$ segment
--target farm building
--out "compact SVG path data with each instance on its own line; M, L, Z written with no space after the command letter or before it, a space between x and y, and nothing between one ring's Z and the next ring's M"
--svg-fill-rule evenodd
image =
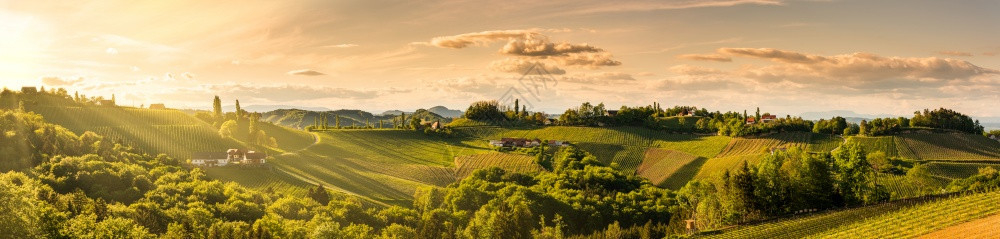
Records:
M761 122L763 123L767 123L772 122L777 120L775 119L777 119L775 115L766 114L761 116Z
M746 123L747 125L751 125L756 123L756 119L752 117L750 117L746 119Z
M605 112L605 116L614 117L617 115L618 111L619 110L606 110Z
M224 152L198 152L192 153L191 160L191 164L195 166L203 167L226 166L229 161L228 154Z
M113 100L100 100L99 102L101 106L115 106L115 101Z
M239 149L230 149L225 152L204 152L192 153L191 164L195 166L202 167L225 166L232 164L251 165L257 165L266 163L266 154L262 152L258 152Z
M151 104L149 105L149 109L166 109L165 104L161 103L154 103L156 104Z
M21 93L37 93L38 91L36 87L32 86L26 86L21 88Z
M542 140L538 139L512 138L503 138L500 140L489 140L489 145L496 147L533 147L538 146L542 144ZM547 143L551 146L564 146L570 144L566 141L556 140L551 140Z
M569 144L569 142L567 141L555 140L551 140L547 143L551 146L568 146Z

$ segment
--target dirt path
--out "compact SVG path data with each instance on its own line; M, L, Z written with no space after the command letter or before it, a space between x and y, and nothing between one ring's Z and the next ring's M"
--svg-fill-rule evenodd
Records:
M996 214L991 216L952 226L924 235L918 238L925 239L936 239L953 238L957 239L990 238L1000 238L1000 214Z

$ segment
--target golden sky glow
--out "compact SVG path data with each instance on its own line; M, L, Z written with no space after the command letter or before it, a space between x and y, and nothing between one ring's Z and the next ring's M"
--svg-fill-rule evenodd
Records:
M247 105L293 105L332 108L358 108L377 112L393 109L411 110L439 105L462 109L473 100L495 99L517 85L519 74L537 62L552 74L559 84L544 90L532 106L555 114L582 101L604 102L610 106L650 104L654 99L664 105L692 105L721 110L740 110L760 106L765 111L781 114L834 110L905 115L916 109L948 107L980 117L1000 117L1000 42L1000 1L871 1L685 0L616 2L600 1L205 1L0 1L0 84L14 89L24 85L46 85L94 95L116 95L121 103L138 105L163 102L176 107L205 107L213 95L239 99Z

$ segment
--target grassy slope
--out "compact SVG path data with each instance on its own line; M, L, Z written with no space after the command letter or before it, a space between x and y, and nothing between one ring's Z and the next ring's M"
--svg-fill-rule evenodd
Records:
M809 152L829 152L837 148L844 143L844 139L839 136L835 135L827 134L818 134L814 133L811 137L809 144L806 149Z
M913 152L917 158L925 160L1000 160L1000 142L992 140L980 135L949 133L937 133L935 134L905 134L898 136Z
M926 200L910 200L893 202L858 208L818 213L813 215L788 218L755 225L743 226L725 230L721 234L707 235L708 238L902 238L919 236L954 225L1000 213L1000 191Z

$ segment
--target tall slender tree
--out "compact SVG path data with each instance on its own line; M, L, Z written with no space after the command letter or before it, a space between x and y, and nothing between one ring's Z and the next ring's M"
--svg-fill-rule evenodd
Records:
M237 118L241 118L243 115L240 104L238 99L236 99L235 102L235 110L237 117Z
M515 99L515 103L514 107L515 115L520 115L518 109L519 111L519 99Z
M221 119L222 117L222 112L221 99L218 97L220 96L215 96L214 100L213 101L213 114L217 119Z
M334 117L335 115L335 127L339 129L340 127L341 129L341 124L339 115L335 114Z

